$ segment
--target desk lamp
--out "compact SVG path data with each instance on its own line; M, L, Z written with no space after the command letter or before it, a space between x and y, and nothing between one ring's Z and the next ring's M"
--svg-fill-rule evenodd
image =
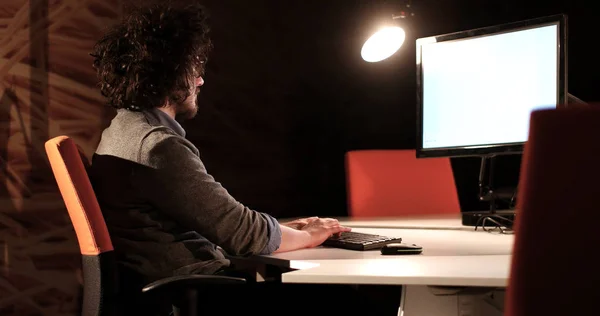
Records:
M391 20L386 21L382 27L364 42L361 51L362 59L368 62L379 62L391 56L402 47L406 37L406 33L404 28L407 17L413 17L414 13L412 9L412 1L408 0L403 9L396 14L392 14Z

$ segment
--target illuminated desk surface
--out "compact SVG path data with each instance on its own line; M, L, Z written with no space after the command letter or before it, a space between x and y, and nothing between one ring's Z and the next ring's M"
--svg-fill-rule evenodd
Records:
M320 247L252 258L257 262L281 267L292 271L281 273L281 282L288 283L331 284L364 284L397 285L403 287L403 295L400 301L399 313L405 316L422 315L455 316L458 300L464 299L465 295L438 295L434 294L442 286L454 291L463 287L495 290L505 288L508 284L514 235L494 233L463 226L458 215L453 218L407 219L341 220L343 224L352 227L353 231L404 238L402 242L418 244L423 247L423 254L416 255L382 256L379 250L367 251L356 251L334 248ZM497 310L490 310L490 305L483 302L477 315L498 315ZM376 228L378 227L404 227L402 228ZM431 286L438 287L432 290Z
M264 263L296 270L306 270L289 272L282 275L283 282L312 283L317 279L327 282L338 283L342 280L347 280L343 283L368 283L385 284L401 282L419 282L414 284L440 279L444 285L459 280L464 280L451 285L465 285L479 286L483 284L496 286L506 283L510 257L514 240L513 235L470 230L410 229L354 228L353 231L404 238L402 242L418 244L423 247L423 254L417 255L383 256L379 250L357 251L325 247L320 247L258 257L256 259ZM414 266L423 266L418 275L411 275ZM387 274L389 278L384 280Z

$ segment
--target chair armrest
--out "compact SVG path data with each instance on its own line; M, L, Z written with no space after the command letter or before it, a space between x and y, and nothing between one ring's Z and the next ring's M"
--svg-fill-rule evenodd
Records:
M154 292L161 290L175 290L189 288L194 288L206 285L229 285L242 284L246 283L246 280L242 278L223 276L211 275L181 275L179 276L168 277L153 282L145 286L142 290L143 293Z

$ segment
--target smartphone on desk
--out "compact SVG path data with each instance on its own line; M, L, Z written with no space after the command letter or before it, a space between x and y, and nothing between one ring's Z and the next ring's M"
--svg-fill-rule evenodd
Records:
M381 248L381 255L400 255L417 254L421 254L423 250L422 247L415 244L401 243L390 243Z

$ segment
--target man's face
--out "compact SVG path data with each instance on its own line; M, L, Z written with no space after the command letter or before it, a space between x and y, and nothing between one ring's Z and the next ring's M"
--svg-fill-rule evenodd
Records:
M200 91L200 87L204 84L204 79L200 76L195 79L191 86L190 94L187 99L182 102L182 104L178 105L177 110L177 116L183 119L190 119L194 117L197 113L198 109L197 100L198 95Z

